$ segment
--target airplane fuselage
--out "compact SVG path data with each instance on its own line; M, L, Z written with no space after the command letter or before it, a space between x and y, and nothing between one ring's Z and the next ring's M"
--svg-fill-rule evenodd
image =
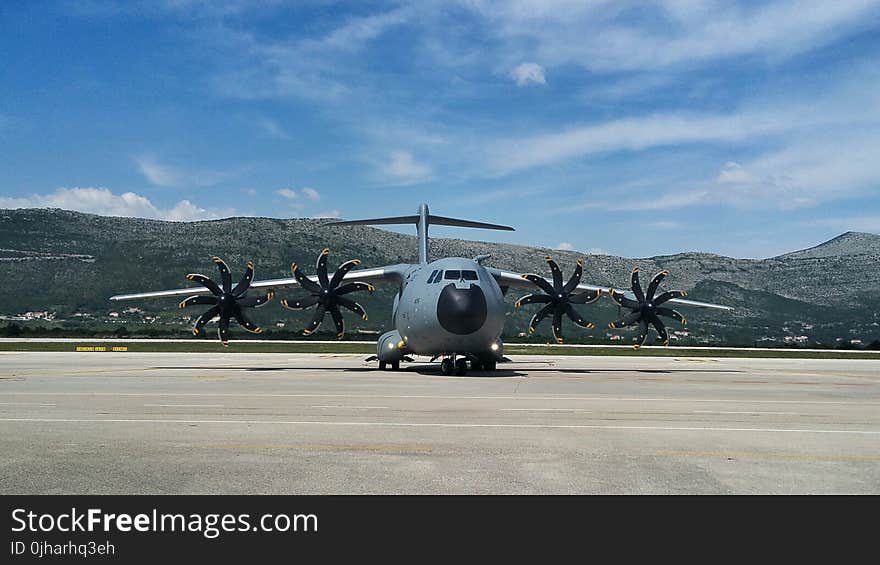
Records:
M472 259L460 258L444 258L422 265L412 265L401 282L401 289L394 306L394 324L408 352L424 355L451 354L485 354L499 350L505 315L504 297L496 279L481 265Z

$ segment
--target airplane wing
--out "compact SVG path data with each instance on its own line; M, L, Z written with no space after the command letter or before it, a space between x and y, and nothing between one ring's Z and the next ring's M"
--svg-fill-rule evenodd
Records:
M365 282L369 283L382 282L399 282L404 275L406 265L391 265L381 267L349 271L342 280L346 282ZM190 296L210 294L209 290L201 285L184 288L110 296L110 301L118 301L159 298ZM253 281L250 285L249 290L290 288L300 287L300 283L293 277L288 278L272 279L260 281ZM318 277L314 275L307 278L314 282L318 282Z
M519 273L493 268L486 268L498 282L500 286L504 286L529 290L535 290L535 286L531 281L527 280ZM620 294L631 299L635 299L635 295L630 290L626 290L605 286L600 286L582 283L575 288L579 292L600 291L604 294L609 294L613 291L616 294ZM723 310L732 310L733 308L721 305L679 298L669 299L667 303L687 306ZM552 280L544 278L548 283L552 284Z

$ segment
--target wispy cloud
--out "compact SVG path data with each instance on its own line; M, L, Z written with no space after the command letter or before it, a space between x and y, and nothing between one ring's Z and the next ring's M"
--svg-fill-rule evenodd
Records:
M280 140L288 140L292 137L275 121L265 116L259 116L254 121L255 126L268 136Z
M110 216L136 217L174 221L190 221L221 218L234 215L234 209L205 209L187 200L182 200L169 208L161 208L142 195L132 192L117 194L106 188L98 187L75 187L73 188L59 188L55 192L42 195L36 194L28 197L14 198L0 197L0 208L57 208Z
M392 184L407 185L415 184L427 181L431 177L432 173L431 167L416 160L411 153L404 151L392 151L385 162L380 165L381 171L387 180L389 180Z
M211 186L219 183L234 176L228 172L203 170L197 171L189 170L176 166L161 162L153 156L145 155L134 159L138 169L150 183L160 187Z

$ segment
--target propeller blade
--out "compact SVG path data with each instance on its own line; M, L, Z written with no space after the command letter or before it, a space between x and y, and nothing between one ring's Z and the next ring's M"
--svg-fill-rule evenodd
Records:
M353 301L346 298L337 296L336 299L337 304L350 310L355 313L359 314L364 321L368 320L368 315L364 309L361 305Z
M618 328L622 328L630 325L639 320L641 315L640 311L635 311L613 322L609 323L608 327L614 329Z
M659 336L663 342L664 346L668 346L669 338L667 330L665 326L661 320L656 316L654 316L651 323L657 331Z
M346 262L339 266L332 278L329 284L329 289L336 289L343 279L346 274L354 267L360 265L360 260L355 259Z
M572 322L579 326L587 329L591 329L595 327L594 323L589 322L582 318L578 312L574 308L570 303L566 307L566 314Z
M557 343L562 343L563 339L561 331L562 327L562 313L555 313L553 318L552 327L552 331L555 339Z
M228 267L224 261L217 256L213 256L211 261L214 261L217 266L218 270L220 271L222 287L224 293L229 293L231 290L231 273Z
M669 317L675 319L683 325L687 325L687 321L682 314L677 311L673 309L661 307L656 309L655 314Z
M331 308L330 313L334 322L337 333L337 339L341 339L344 335L344 320L342 314L338 308Z
M654 276L650 283L646 292L646 299L649 303L653 299L656 291L663 279L668 275L668 271L662 270Z
M296 263L292 263L291 268L293 274L303 289L313 293L320 293L323 289L320 285L314 282L301 272Z
M197 296L192 296L182 301L177 306L182 309L194 305L216 305L219 299L215 296L195 295Z
M235 308L234 316L235 318L241 326L250 332L259 334L263 332L263 328L255 324L244 315L240 307Z
M303 329L303 335L309 336L316 331L321 324L325 314L326 308L323 304L319 304L315 311L311 320L307 328Z
M325 288L329 288L329 280L327 270L327 261L330 250L329 248L325 248L318 257L316 264L316 271L321 287Z
M265 295L255 296L248 296L237 299L237 305L241 307L259 307L270 301L274 296L275 292L270 290Z
M554 294L558 294L562 289L562 273L557 264L549 255L545 257L545 260L548 264L550 268L552 273Z
M583 264L582 260L578 259L575 269L572 275L568 281L563 288L563 293L568 294L577 287L581 280L582 276Z
M529 326L529 334L533 333L537 324L551 312L555 309L553 304L547 304L534 314L530 321Z
M639 279L639 269L637 265L633 269L631 277L631 288L636 297L638 302L645 302L645 297Z
M662 294L653 301L653 305L657 306L666 302L671 299L675 298L684 297L688 294L684 291L676 291L668 291Z
M539 303L548 303L552 301L552 297L548 295L544 294L530 294L524 296L517 300L515 304L515 308L519 308L526 304Z
M351 283L348 283L339 287L335 289L335 293L337 296L347 294L353 292L365 290L372 294L375 290L375 287L369 283L361 282L355 282Z
M618 305L622 307L631 308L640 308L640 303L625 296L621 293L617 292L613 289L610 289L610 295L611 299Z
M241 280L235 287L232 292L234 296L238 297L243 295L249 288L254 276L254 261L248 260L245 273Z
M546 293L552 295L557 294L553 287L542 277L535 274L525 274L520 276L531 282L537 286Z
M219 305L218 305L211 308L202 314L197 320L193 328L193 334L197 336L202 335L202 330L206 324L218 314L220 309Z
M602 293L602 290L593 290L574 295L569 296L568 302L574 304L589 304L594 302L599 299Z
M218 325L218 335L224 347L228 347L229 320L229 317L221 315Z
M290 301L286 299L281 300L280 304L284 308L292 310L297 310L311 307L319 302L319 297L315 296L310 296Z
M207 288L210 292L216 296L221 296L223 293L219 286L212 280L204 275L195 273L190 274L186 275L186 279L196 282L202 285Z
M640 348L645 342L647 338L648 324L646 320L642 319L639 322L639 335L635 344L634 347L636 349Z

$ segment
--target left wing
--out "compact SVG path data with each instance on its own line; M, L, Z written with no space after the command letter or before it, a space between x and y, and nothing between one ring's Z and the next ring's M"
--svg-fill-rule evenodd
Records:
M405 265L391 265L381 267L351 271L345 274L342 280L346 282L362 282L369 283L390 281L398 283L404 274ZM201 286L194 286L185 288L118 295L110 297L110 301L120 301L211 294L207 287ZM290 278L269 279L261 281L254 281L249 285L249 289L267 289L294 288L302 286L295 276ZM305 277L315 283L318 283L319 279L317 275Z

